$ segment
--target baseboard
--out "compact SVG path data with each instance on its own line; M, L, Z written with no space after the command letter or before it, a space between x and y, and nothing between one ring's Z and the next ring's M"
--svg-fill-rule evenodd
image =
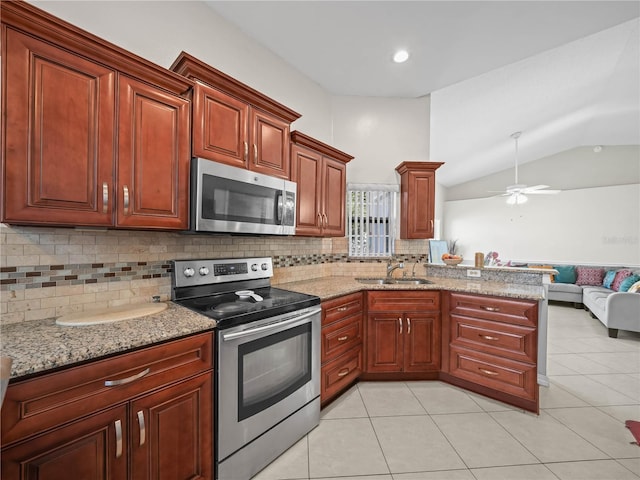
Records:
M545 375L538 373L537 376L537 381L538 385L543 385L541 386L549 387L550 383L548 377Z

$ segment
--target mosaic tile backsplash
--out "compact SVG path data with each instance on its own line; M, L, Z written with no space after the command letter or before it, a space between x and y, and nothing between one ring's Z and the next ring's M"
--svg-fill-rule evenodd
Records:
M129 304L150 302L153 296L160 296L162 301L170 299L171 260L195 258L228 258L254 256L272 256L275 269L273 283L281 283L329 275L365 275L383 274L387 259L365 259L347 257L347 238L269 237L235 237L227 235L197 235L167 232L80 230L65 228L31 227L19 227L0 224L0 323L11 323L52 317L85 310ZM397 241L396 243L396 259L412 263L426 261L427 240Z

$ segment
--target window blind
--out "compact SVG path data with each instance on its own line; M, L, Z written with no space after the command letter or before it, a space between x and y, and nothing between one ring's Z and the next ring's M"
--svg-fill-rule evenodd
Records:
M349 185L347 191L347 235L349 243L349 255L360 257L380 257L389 256L394 253L395 241L396 208L397 196L397 185Z

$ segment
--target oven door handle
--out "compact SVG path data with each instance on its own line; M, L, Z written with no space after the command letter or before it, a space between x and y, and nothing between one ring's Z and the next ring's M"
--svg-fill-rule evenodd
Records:
M265 325L248 329L242 331L225 334L222 334L222 341L228 341L247 336L268 331L292 324L318 314L321 310L319 309L315 309L304 314Z

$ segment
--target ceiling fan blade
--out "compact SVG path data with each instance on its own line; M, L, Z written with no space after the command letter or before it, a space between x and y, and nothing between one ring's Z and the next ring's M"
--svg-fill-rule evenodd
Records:
M535 194L533 195L540 194L557 194L561 193L561 190L537 190L533 191L528 191L523 193L530 194Z
M533 191L549 188L549 185L536 185L534 186L526 187L522 190L529 192L529 193Z

